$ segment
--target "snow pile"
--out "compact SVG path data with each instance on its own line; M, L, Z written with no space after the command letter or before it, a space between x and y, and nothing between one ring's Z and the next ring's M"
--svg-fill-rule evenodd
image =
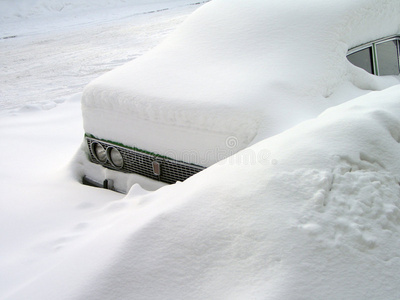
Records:
M196 163L208 166L219 160L219 156L210 156L208 152L217 149L228 154L244 148L251 143L276 134L318 114L327 108L350 99L343 97L335 97L335 92L345 85L355 85L353 94L363 94L358 88L376 90L395 84L398 80L377 78L351 65L346 58L347 50L360 42L397 33L399 28L400 1L366 0L330 2L313 0L297 1L239 1L213 0L197 10L163 43L145 55L95 80L85 88L83 99L84 130L94 136L166 155L175 150L173 158L183 160L188 149L197 151L199 157ZM226 141L232 136L236 137L237 143L233 149L228 148Z
M9 297L14 299L127 299L296 299L300 296L305 299L398 299L400 292L400 280L397 273L400 266L400 164L398 160L400 153L400 85L381 92L375 92L328 110L317 118L303 123L281 134L261 142L211 167L182 183L165 187L148 194L135 185L125 198L105 206L86 222L86 231L74 246L57 254L64 259Z

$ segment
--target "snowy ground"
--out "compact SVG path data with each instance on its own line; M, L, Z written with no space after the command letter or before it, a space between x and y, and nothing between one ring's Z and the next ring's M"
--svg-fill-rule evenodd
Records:
M54 107L55 103L63 102L69 95L81 92L84 86L91 80L119 65L138 57L156 45L190 13L200 5L187 5L195 1L186 1L166 1L162 3L113 8L108 11L94 6L92 11L69 11L63 14L45 10L29 18L15 17L10 20L4 17L0 21L0 111L40 108L48 109Z
M317 118L303 123L283 133L259 143L181 183L148 192L135 185L127 196L81 185L72 176L70 163L81 144L83 135L80 105L81 89L94 77L145 52L156 44L199 6L185 6L183 1L165 1L160 4L144 5L142 0L128 12L124 0L114 7L93 11L86 7L82 11L62 0L46 6L46 0L27 2L38 6L8 6L10 15L0 14L0 134L1 146L0 190L0 299L300 299L399 299L400 235L400 146L400 85L367 95L326 111ZM4 4L17 3L9 0L0 2L0 11L4 12ZM349 85L342 92L362 92Z

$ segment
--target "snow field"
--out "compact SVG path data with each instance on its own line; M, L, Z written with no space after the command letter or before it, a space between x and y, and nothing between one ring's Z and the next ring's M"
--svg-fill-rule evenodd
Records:
M399 149L400 133L400 85L380 91L370 92L398 83L398 78L375 78L347 65L343 84L328 86L323 94L316 84L312 94L320 98L334 92L328 99L338 103L360 94L365 96L326 110L318 116L267 139L263 140L220 162L182 183L163 187L154 192L147 192L135 184L126 196L81 185L70 171L79 167L79 161L72 158L81 145L84 132L81 122L80 95L64 98L62 104L48 97L43 104L28 105L0 116L0 133L2 161L0 171L0 188L3 192L0 201L0 298L11 299L241 299L398 299L400 295L399 283L400 179ZM373 12L374 5L393 5L394 1L369 1L360 16ZM290 94L300 86L277 81L272 86L287 87ZM389 20L386 26L367 33L373 35L393 30ZM281 113L300 107L302 102L283 107ZM216 6L227 2L213 0ZM272 96L283 96L275 90ZM47 85L38 84L46 91Z
M0 21L0 108L2 112L11 111L16 112L26 106L31 108L46 109L66 100L72 94L80 93L88 82L102 74L143 54L155 46L193 11L198 7L190 1L161 1L157 3L142 5L137 5L134 0L124 4L126 7L117 7L112 10L93 1L85 2L69 1L75 10L59 12L54 15L44 10L36 17L25 15L16 19ZM8 15L7 11L17 4L29 6L34 2L14 1L5 1L0 3L6 6L5 10L0 9L0 14ZM37 6L43 8L44 2L50 5L64 1L37 1ZM82 5L90 7L90 11L82 10Z

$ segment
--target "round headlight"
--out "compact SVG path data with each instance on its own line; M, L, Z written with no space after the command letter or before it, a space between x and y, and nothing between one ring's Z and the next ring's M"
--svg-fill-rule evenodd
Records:
M108 156L111 163L114 167L118 168L122 168L123 166L123 158L121 154L116 148L112 147L108 148Z
M104 163L107 161L107 155L106 151L102 145L98 143L93 143L92 146L92 151L95 157L99 162Z

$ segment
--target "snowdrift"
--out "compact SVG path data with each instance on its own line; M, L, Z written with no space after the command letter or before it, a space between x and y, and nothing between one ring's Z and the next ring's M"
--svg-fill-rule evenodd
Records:
M182 183L165 187L148 194L135 185L123 200L112 203L102 210L93 226L75 249L60 263L14 295L16 300L28 297L41 299L94 299L298 299L300 294L303 299L398 299L400 292L400 280L397 274L400 264L400 164L398 160L400 153L400 85L383 91L371 93L326 111L317 118L303 123L281 134L261 142L211 167Z

